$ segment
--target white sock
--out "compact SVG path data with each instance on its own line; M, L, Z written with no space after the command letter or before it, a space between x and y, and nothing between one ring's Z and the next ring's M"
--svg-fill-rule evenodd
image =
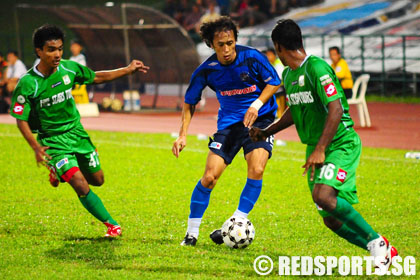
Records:
M194 235L197 238L199 234L199 229L202 219L203 218L188 218L188 224L187 233Z
M234 212L233 216L236 216L246 218L248 217L248 213L245 213L241 211L238 209Z

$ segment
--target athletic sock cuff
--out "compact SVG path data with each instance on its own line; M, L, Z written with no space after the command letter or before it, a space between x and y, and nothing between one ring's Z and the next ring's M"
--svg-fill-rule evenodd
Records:
M262 186L262 178L261 180L257 180L248 178L247 179L246 185L250 185L248 186L256 188L261 188Z
M212 189L204 187L201 183L201 180L199 180L196 186L197 189L203 192L207 193L211 193Z

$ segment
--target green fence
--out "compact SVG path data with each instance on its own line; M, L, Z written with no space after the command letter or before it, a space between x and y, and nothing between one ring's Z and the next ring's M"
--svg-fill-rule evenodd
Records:
M420 54L420 35L387 35L379 34L377 35L308 35L304 36L304 45L307 52L311 54L319 56L329 61L329 47L338 46L341 50L342 55L348 63L350 69L356 77L362 73L370 73L371 77L369 85L369 92L379 93L384 96L395 95L419 96ZM246 44L259 48L272 47L271 37L265 35L252 35L248 36L241 36L246 40Z

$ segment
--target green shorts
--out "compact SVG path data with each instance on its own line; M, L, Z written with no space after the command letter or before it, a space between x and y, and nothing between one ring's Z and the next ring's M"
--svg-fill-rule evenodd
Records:
M46 151L52 158L49 162L49 164L56 172L58 177L63 181L68 182L75 173L80 170L83 173L94 173L102 169L101 168L99 158L97 151L83 127L80 125L65 133L47 137L39 137L38 141L41 145L51 147Z
M332 187L338 191L338 196L346 200L351 204L355 204L359 202L357 197L356 180L356 172L360 159L362 145L359 137L356 133L352 133L344 139L343 139L340 144L328 148L325 154L325 160L323 166L315 169L314 181L310 181L310 171L309 169L307 179L311 194L315 185L316 184L324 184ZM316 204L316 206L320 215L324 217L331 215ZM315 148L315 146L307 145L306 158L308 158Z

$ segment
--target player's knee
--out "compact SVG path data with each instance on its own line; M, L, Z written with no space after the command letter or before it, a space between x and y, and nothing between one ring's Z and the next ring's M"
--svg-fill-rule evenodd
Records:
M248 172L248 177L257 178L262 178L264 171L264 166L260 165L255 166L249 167Z
M95 177L91 185L95 186L99 186L98 187L103 185L104 183L104 176L102 175L100 176Z
M83 196L88 194L89 192L89 186L85 178L77 176L73 176L69 182L77 194L79 196Z
M323 192L313 192L312 195L313 201L324 210L328 212L330 212L334 210L336 205L335 198L335 197L330 195Z
M205 173L201 180L203 186L207 188L212 188L216 185L218 177L213 174L214 173L209 172L205 172Z

